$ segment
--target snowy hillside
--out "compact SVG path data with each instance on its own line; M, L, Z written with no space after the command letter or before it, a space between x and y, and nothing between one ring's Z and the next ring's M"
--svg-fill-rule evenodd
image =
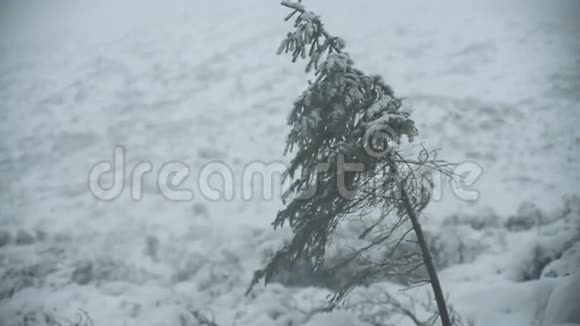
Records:
M0 325L50 325L43 317L74 318L80 308L88 313L97 325L195 325L188 310L212 311L218 325L364 325L351 310L308 318L304 312L322 302L327 291L306 286L292 287L275 284L243 296L254 271L288 234L271 230L270 223L282 203L277 199L245 198L241 172L248 165L286 162L283 151L287 131L286 118L292 102L308 81L302 66L274 53L290 26L282 20L286 12L275 0L225 1L123 1L53 0L44 2L0 0L0 277ZM441 264L441 278L453 304L464 319L477 325L539 325L566 321L555 318L559 305L547 304L553 289L573 288L574 273L580 265L580 85L580 2L572 0L449 1L369 1L303 0L323 17L328 29L344 38L352 56L363 70L382 75L413 112L423 142L430 148L441 148L439 155L481 175L469 188L479 194L471 200L457 197L442 178L439 195L429 208L425 224ZM101 161L112 161L117 146L125 150L125 187L117 199L102 202L92 195L87 184L91 168ZM182 188L193 189L193 200L174 201L162 196L155 178L165 163L183 161L191 171ZM213 171L212 161L226 164L233 171L235 190L230 199L211 199L197 186L201 171ZM131 170L141 162L152 162L154 171L144 176L142 200L131 199ZM361 292L367 296L386 287L397 293L400 285L386 281ZM412 289L410 295L423 299L426 286Z

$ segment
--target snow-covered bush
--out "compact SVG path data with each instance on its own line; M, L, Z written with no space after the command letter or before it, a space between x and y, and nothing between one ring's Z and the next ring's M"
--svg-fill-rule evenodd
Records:
M56 262L41 261L41 262L34 263L19 267L11 267L3 269L0 276L0 301L12 297L17 292L29 287L37 287L42 285L45 281L48 275L55 272L57 268Z
M443 219L442 224L443 228L451 227L455 227L459 226L464 225L474 230L483 230L485 229L501 227L501 220L495 211L490 207L480 210L475 213L459 214L454 214Z
M543 268L541 276L544 277L555 277L566 276L571 275L576 272L580 269L580 240L577 240L572 246L564 251L558 259L553 260L549 263Z
M485 252L488 248L487 244L481 239L481 236L468 227L460 225L458 226L449 226L426 232L429 242L430 250L439 269L442 269L457 264L472 263L481 254Z
M101 256L90 259L84 259L76 261L71 276L71 282L80 285L86 285L90 283L96 284L98 285L104 282L123 281L133 283L141 283L150 278L150 275L145 271L141 270L127 262L120 259L105 256Z
M517 281L526 281L539 279L545 267L551 262L558 258L561 253L561 249L553 248L547 248L544 244L536 243L530 248L529 252L520 263L519 267L519 271L515 279Z
M552 292L549 297L543 317L542 326L567 325L580 325L580 271L576 271L575 273L568 277L562 279Z
M540 226L554 221L554 218L549 217L532 202L523 202L519 207L517 212L515 216L510 216L504 223L505 228L511 231L523 231L528 230L534 227Z
M565 197L563 209L556 215L558 223L553 223L554 229L550 230L551 241L543 246L556 251L555 258L543 267L542 274L543 277L555 277L571 275L580 269L580 197Z
M0 230L0 248L5 246L7 245L11 242L12 238L12 236L10 232L4 230Z

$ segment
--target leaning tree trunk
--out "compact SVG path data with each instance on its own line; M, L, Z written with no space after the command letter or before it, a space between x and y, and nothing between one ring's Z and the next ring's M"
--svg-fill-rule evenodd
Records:
M399 170L397 165L391 156L388 160L388 164L390 167L392 172L398 180L401 198L405 211L411 221L413 229L417 238L417 241L421 250L422 256L430 281L437 305L442 326L453 326L449 314L444 294L438 277L437 272L420 224L417 211L410 200L405 181L399 178Z
M410 200L404 185L401 185L401 198L406 211L410 219L422 253L422 257L428 273L438 308L441 320L443 326L452 326L451 320L448 311L445 298L430 252L424 237L420 223L419 224L417 213Z

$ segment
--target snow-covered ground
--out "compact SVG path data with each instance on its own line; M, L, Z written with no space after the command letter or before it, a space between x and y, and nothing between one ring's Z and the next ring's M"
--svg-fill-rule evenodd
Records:
M276 247L285 233L270 231L270 222L282 204L277 200L243 199L239 188L232 200L208 200L195 188L197 176L209 162L225 162L239 179L244 166L257 162L286 162L282 154L287 130L285 119L292 102L307 82L302 67L274 54L279 42L291 26L281 20L287 12L275 1L135 1L54 0L41 2L0 0L0 209L0 325L24 325L24 315L44 313L72 317L79 308L88 312L97 325L188 325L186 309L212 310L219 325L286 325L290 318L299 325L304 319L301 312L325 296L323 289L271 286L248 297L243 296L254 269L260 266L264 252ZM580 2L572 0L549 1L362 1L304 0L309 8L321 14L329 31L346 39L349 52L363 70L382 75L413 111L425 146L441 149L439 156L455 162L477 165L483 173L472 187L480 193L476 201L459 200L444 184L439 199L429 207L426 227L445 238L448 231L479 248L469 262L454 261L441 272L444 284L458 310L477 325L539 325L549 294L565 278L543 277L525 282L522 272L537 247L544 251L568 249L579 214L578 204L580 169ZM132 200L128 184L119 198L109 202L99 201L88 191L87 179L92 166L103 160L111 160L116 145L126 149L126 177L139 162L151 161L156 174L166 162L181 161L190 167L191 175L183 186L194 189L194 200L182 202L169 201L158 192L154 174L145 175L143 199ZM311 325L353 325L347 312L310 319ZM514 231L507 221L519 216L538 219L526 230ZM557 277L577 269L572 259L552 262ZM490 224L480 228L463 221L469 217ZM440 227L454 215L459 216L453 227ZM576 257L571 247L563 257ZM395 284L380 285L395 289Z

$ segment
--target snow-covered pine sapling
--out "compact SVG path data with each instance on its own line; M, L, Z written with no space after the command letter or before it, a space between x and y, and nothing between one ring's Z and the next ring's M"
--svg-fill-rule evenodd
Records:
M293 62L303 58L306 62L306 73L314 71L314 79L295 101L287 123L291 126L285 153L294 155L284 176L290 183L284 197L286 205L277 215L273 224L274 228L289 224L293 232L293 238L272 256L263 269L257 271L250 289L262 279L268 283L277 272L293 267L299 262L310 261L316 270L325 270L326 251L339 223L351 218L370 219L371 214L378 215L370 226L359 235L370 244L357 249L348 257L328 270L333 271L371 251L391 243L393 251L383 257L383 261L367 263L349 281L342 284L331 299L329 309L333 308L356 286L384 277L404 275L417 268L417 263L424 264L430 279L443 326L452 326L437 274L419 223L419 216L430 200L433 184L430 177L432 170L448 172L446 163L435 159L435 153L422 149L417 159L411 160L404 156L398 147L405 136L411 142L418 132L409 112L402 109L402 102L380 76L368 75L354 66L354 62L345 50L345 42L341 38L333 36L326 31L318 15L306 10L300 2L283 1L282 5L292 10L285 20L294 19L294 30L287 35L280 45L278 53L290 53ZM409 232L415 234L421 254L395 257L393 252ZM400 232L403 227L408 227L408 231Z

